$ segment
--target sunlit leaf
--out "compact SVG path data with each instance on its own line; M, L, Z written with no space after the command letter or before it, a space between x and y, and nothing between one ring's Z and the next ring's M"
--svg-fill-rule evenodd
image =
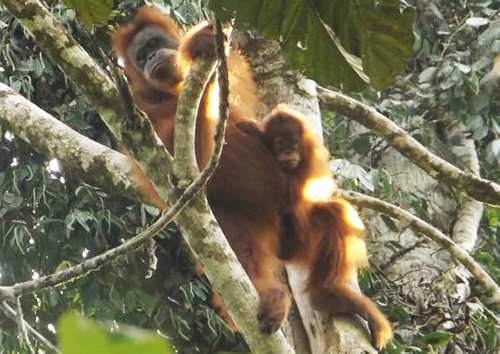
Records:
M479 27L487 25L489 23L489 19L485 18L477 17L471 17L466 20L467 25L474 27Z
M74 313L67 313L60 319L58 327L59 343L59 347L64 354L118 354L123 353L146 354L169 354L173 352L165 340L154 333L142 330L129 328L110 331L105 329L103 325L99 325L81 317Z

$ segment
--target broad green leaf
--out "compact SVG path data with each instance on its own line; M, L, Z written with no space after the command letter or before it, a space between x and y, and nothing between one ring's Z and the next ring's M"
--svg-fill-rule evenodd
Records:
M405 60L410 56L413 43L412 27L414 12L408 8L401 13L399 0L386 0L378 2L366 0L314 0L310 1L300 0L252 0L241 2L225 0L211 0L211 7L225 20L235 15L235 25L240 28L257 28L263 36L281 40L283 51L292 65L304 70L306 75L322 84L342 86L351 90L360 90L369 82L378 90L390 83L395 75L404 68Z
M418 78L419 83L429 82L433 81L432 80L435 76L437 69L437 68L432 66L430 67L429 67L420 73Z
M124 354L128 353L141 354L168 354L173 353L172 349L167 344L166 340L151 332L132 328L120 329L112 332L104 329L104 326L92 322L73 313L67 313L60 319L58 327L59 343L59 347L64 354Z
M106 23L109 17L113 3L113 0L63 0L64 4L69 8L73 9L78 13L79 18L86 28L90 31L94 24L98 23L102 24Z

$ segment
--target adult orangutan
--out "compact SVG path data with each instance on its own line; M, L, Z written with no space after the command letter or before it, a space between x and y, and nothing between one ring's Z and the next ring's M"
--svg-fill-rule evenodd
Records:
M378 348L384 347L393 335L390 325L371 300L353 289L357 287L357 270L367 262L366 250L362 234L364 228L354 208L344 200L322 201L311 201L304 193L316 180L331 179L327 156L318 139L309 130L298 114L280 107L267 118L268 126L263 128L251 119L255 116L253 109L258 103L250 70L243 56L231 48L228 58L230 85L230 119L226 133L226 141L218 167L207 185L206 194L215 216L228 240L259 293L260 301L258 316L262 330L269 333L278 330L287 316L291 301L291 296L286 285L280 280L280 273L286 261L304 265L310 272L307 287L314 305L319 309L333 314L355 312L367 319L372 330L373 343ZM132 23L119 29L113 37L114 49L123 62L126 73L131 81L132 93L137 105L148 115L156 131L169 151L173 152L173 134L177 99L186 74L196 56L214 56L212 28L209 23L202 23L183 35L172 20L153 7L144 7L139 10ZM210 94L214 87L209 87L202 100L197 123L196 150L199 167L205 165L212 150L215 120L211 113L211 106L218 106L217 96ZM288 137L288 125L297 129L299 162L286 162L267 140L266 135L270 135L271 141ZM268 128L275 120L278 124L275 132ZM284 117L285 124L280 124L280 117Z

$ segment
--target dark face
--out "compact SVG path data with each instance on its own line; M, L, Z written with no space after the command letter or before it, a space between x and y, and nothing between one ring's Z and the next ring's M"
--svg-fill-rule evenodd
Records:
M155 25L148 25L141 30L134 38L127 49L128 56L134 68L141 72L148 83L160 90L169 86L174 85L182 80L181 71L175 66L176 51L179 45L177 41L169 36L162 27Z
M288 171L292 171L298 167L301 161L301 139L299 133L295 133L290 135L286 135L280 134L275 136L272 141L272 149L275 156L277 160L281 167Z

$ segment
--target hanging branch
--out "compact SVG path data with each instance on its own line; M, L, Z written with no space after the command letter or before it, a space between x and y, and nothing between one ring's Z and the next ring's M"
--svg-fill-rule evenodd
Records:
M20 301L20 297L16 297L14 301L15 305L15 318L18 326L20 343L22 348L31 353L35 354L35 351L29 339L27 328L25 324L24 318Z
M405 131L388 118L374 109L344 94L320 88L319 93L322 105L347 117L363 125L385 140L393 147L422 169L433 178L437 179L477 200L496 205L500 205L500 185L488 180L478 177L471 173L467 173L432 153Z
M338 190L339 194L354 204L372 209L388 215L397 219L402 222L406 223L425 236L426 236L438 243L470 271L484 288L489 291L494 301L500 305L500 288L486 271L465 251L447 236L440 231L416 216L401 208L376 198L370 197L357 192Z

